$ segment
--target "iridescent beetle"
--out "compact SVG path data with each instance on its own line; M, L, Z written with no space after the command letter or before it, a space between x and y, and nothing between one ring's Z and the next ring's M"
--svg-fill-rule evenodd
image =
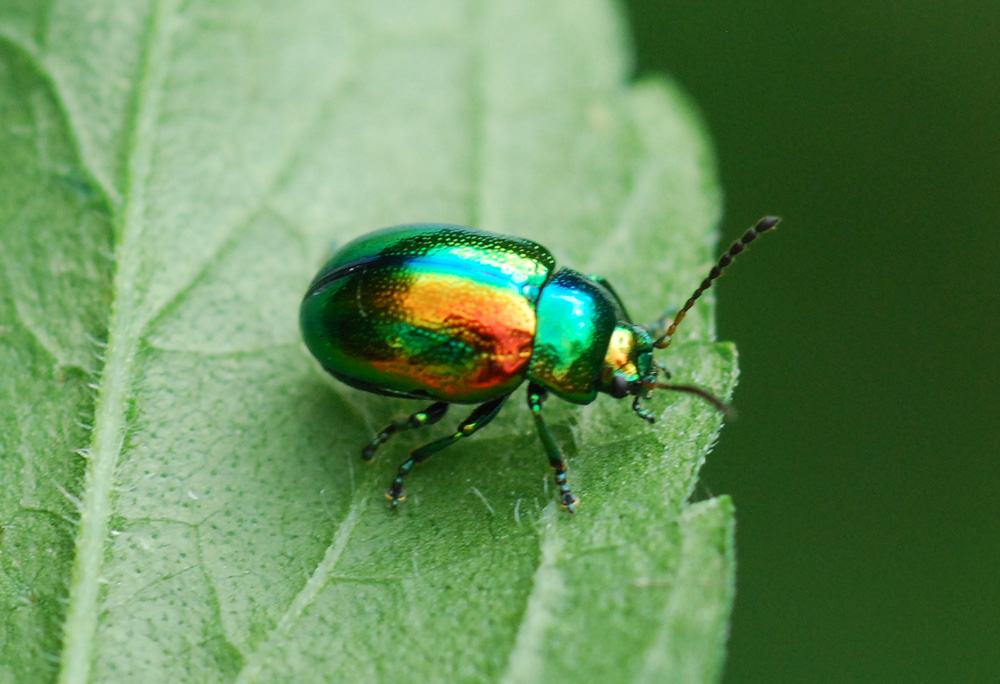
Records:
M648 326L634 325L618 295L605 279L560 267L546 248L528 240L452 225L414 224L384 229L359 237L336 252L311 283L301 306L300 321L306 346L331 375L350 386L380 395L434 401L431 405L384 428L362 451L362 459L372 460L378 447L399 431L418 428L441 421L450 404L479 404L453 434L416 448L402 464L386 494L394 507L403 499L403 480L416 464L484 427L494 418L515 389L528 379L528 403L555 477L562 506L572 513L578 501L567 484L566 463L541 415L548 392L575 404L589 404L600 391L617 398L633 397L632 408L641 419L654 423L654 416L640 405L655 388L695 394L724 411L724 403L701 387L658 382L658 375L667 371L653 359L653 350L667 348L677 327L698 298L749 243L778 223L778 218L766 217L731 245L667 327L664 321Z

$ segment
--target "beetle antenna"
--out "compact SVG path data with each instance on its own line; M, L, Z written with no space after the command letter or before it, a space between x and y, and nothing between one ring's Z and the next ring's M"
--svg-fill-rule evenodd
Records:
M663 349L669 345L678 326L684 319L687 313L701 296L744 249L760 235L776 226L781 219L778 217L769 216L761 219L755 226L748 229L743 236L731 244L726 253L722 255L710 272L676 315L664 334L654 342L654 348ZM715 405L721 410L725 411L722 404L714 397L710 398L699 392L689 392L701 396ZM693 388L680 389L686 386L674 386L668 388L680 391L689 391Z
M654 383L646 386L651 389L662 389L691 394L702 398L727 417L732 418L736 415L735 409L705 389L695 386L689 385L658 383Z

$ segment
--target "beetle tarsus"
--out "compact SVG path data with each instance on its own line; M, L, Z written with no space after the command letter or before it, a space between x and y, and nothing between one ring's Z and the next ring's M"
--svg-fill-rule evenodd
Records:
M397 478L386 492L386 497L390 502L391 507L395 509L398 508L399 503L405 500L405 495L402 488L402 477L397 477Z
M576 505L580 500L571 492L567 483L565 468L556 468L555 479L556 484L559 489L561 507L571 514L575 513Z
M633 399L632 409L636 414L638 416L650 424L654 424L656 421L655 415L650 411L642 408L640 398L641 397L637 396Z

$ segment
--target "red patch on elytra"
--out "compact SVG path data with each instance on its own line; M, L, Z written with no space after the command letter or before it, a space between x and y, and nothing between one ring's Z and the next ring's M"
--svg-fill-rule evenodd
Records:
M473 368L463 368L464 378L455 378L454 369L442 369L440 374L431 372L422 376L436 386L432 376L437 376L454 390L471 389L481 390L504 384L524 371L532 353L537 318L532 303L515 290L505 290L454 276L421 274L413 280L399 301L400 311L405 312L409 324L441 333L480 352Z

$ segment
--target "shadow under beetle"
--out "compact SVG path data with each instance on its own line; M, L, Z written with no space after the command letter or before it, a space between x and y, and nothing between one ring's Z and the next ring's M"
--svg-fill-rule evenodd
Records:
M381 395L434 401L427 408L392 422L361 450L363 459L372 460L378 447L397 432L438 423L452 404L479 404L452 434L414 449L400 467L386 494L395 508L404 498L402 482L415 465L489 424L518 385L528 380L527 400L557 484L561 506L573 513L578 502L567 484L566 464L541 414L548 392L575 404L589 404L600 391L617 398L633 397L632 408L641 419L654 423L654 416L640 405L655 388L695 394L725 411L725 404L706 390L693 386L658 382L658 374L670 375L653 358L654 349L665 349L689 309L748 243L777 224L779 218L765 217L732 244L672 320L644 326L634 324L620 298L604 278L556 267L555 259L544 247L528 240L452 225L414 224L383 229L364 235L340 248L314 278L301 305L300 322L306 346L328 372L349 386Z

